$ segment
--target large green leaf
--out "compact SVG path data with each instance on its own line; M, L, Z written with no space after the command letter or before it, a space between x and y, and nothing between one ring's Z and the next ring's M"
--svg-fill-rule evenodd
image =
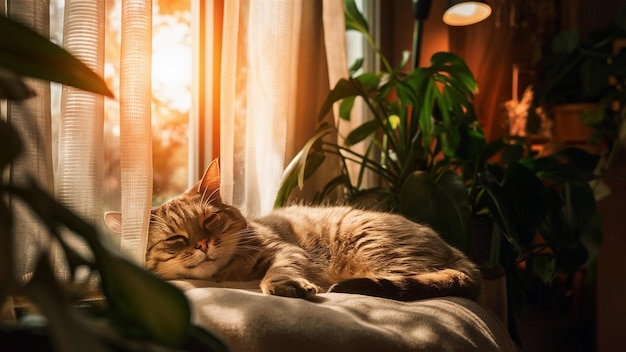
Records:
M326 98L320 110L318 118L319 121L322 121L326 115L331 110L334 103L342 99L355 96L362 94L363 90L359 81L353 78L347 79L341 78L337 83Z
M22 143L18 134L17 131L6 122L0 118L0 139L2 142L2 148L0 151L0 173L3 172L6 167L21 153L22 149Z
M432 80L427 80L423 89L424 98L421 107L416 110L418 114L418 124L420 128L424 144L427 147L431 145L433 126L432 121L435 98L439 93L437 86Z
M486 139L483 131L480 125L476 122L471 124L467 123L461 124L457 130L459 134L460 139L455 151L454 154L459 160L466 162L473 162L484 157L480 154L485 150L486 143Z
M311 152L315 145L325 136L335 131L334 127L327 123L322 123L318 128L314 135L307 141L303 147L291 161L283 173L280 186L274 204L275 207L283 206L286 202L293 189L297 186L301 189L304 187L304 180L316 170L321 164L324 158L323 155L316 154Z
M0 99L15 100L21 100L29 98L35 96L36 94L31 88L26 85L22 77L7 69L0 67Z
M518 237L511 223L515 213L513 205L514 201L491 171L486 170L479 174L480 182L484 187L486 196L484 205L489 209L489 213L499 228L501 233L507 240L518 256L524 252L519 243Z
M39 258L32 278L25 287L25 292L47 318L47 329L51 336L56 351L91 351L96 352L113 351L114 349L107 346L105 342L99 340L95 330L95 326L81 319L75 307L70 304L70 299L57 281L50 266L50 259L46 254Z
M356 96L352 96L343 99L340 104L339 111L339 117L344 120L349 121L351 120L351 112L354 105L355 100Z
M521 244L527 247L532 241L536 233L547 214L547 202L545 189L542 182L531 170L519 163L512 163L506 169L504 178L503 187L508 196L507 202L510 202L506 206L512 210L511 217L509 220Z
M560 163L551 163L558 165L569 164L580 170L579 176L580 174L584 177L578 179L591 180L588 177L594 173L600 160L600 156L596 154L593 154L583 149L576 147L566 147L557 151L552 154L557 160L564 160Z
M381 81L380 76L375 73L367 72L360 75L355 78L360 84L360 88L361 94L367 93L377 88Z
M17 74L61 83L110 97L115 97L101 77L96 74L83 63L65 50L23 25L4 16L0 16L0 66L5 68Z
M409 84L410 80L393 80L389 82L391 82L396 90L397 95L400 103L406 106L411 106L415 104L418 99L416 92L411 84ZM410 79L414 80L417 73L410 75Z
M351 131L348 135L345 140L345 146L351 146L356 144L371 136L379 127L378 121L374 120L368 120L356 128Z
M354 0L344 0L345 22L346 30L355 30L360 32L364 34L368 34L368 26L367 22L358 9Z
M404 215L416 221L428 224L436 230L451 244L464 251L468 249L470 223L469 201L466 189L460 176L451 170L445 170L436 181L427 172L419 171L413 172L405 181L400 192L400 209Z
M349 71L350 77L360 69L362 68L364 62L364 58L357 58L353 64L349 67Z
M475 78L471 71L463 59L459 56L450 52L436 52L431 58L431 64L432 70L438 72L440 71L448 74L438 76L444 82L449 82L449 84L456 87L468 95L475 93L478 89L477 83Z
M548 222L544 231L544 236L550 240L550 242L561 246L571 246L580 241L590 221L596 213L596 204L593 192L588 183L578 182L568 182L561 186L562 188L561 193L551 188L551 200L549 204Z
M305 180L311 175L321 166L325 159L325 154L313 151L312 151L303 159L304 155L297 155L290 163L284 171L281 179L281 183L274 202L274 207L281 207L287 204L290 195L294 188L303 189Z
M165 345L174 347L182 345L187 340L190 327L191 314L189 304L184 295L179 289L146 271L121 257L111 255L100 258L99 267L103 290L111 308L118 316L122 317L140 332L155 341Z
M93 252L97 268L100 274L102 289L107 298L107 302L114 316L118 318L118 323L128 326L123 332L133 333L143 337L147 337L160 344L168 346L180 346L187 340L191 317L189 304L184 295L179 289L106 249L100 241L100 236L95 228L55 200L33 182L27 189L12 189L13 193L23 198L44 223L54 232L63 225L85 240Z
M350 112L354 103L354 99L356 96L360 96L367 100L367 93L375 89L380 82L380 77L373 73L364 73L355 78L340 79L328 95L323 103L319 113L318 120L322 121L326 115L331 110L334 103L340 100L344 100L340 106L340 117L346 120L350 120Z

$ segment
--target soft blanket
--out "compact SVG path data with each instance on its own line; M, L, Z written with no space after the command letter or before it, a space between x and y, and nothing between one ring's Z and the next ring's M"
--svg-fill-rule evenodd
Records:
M235 351L463 351L515 351L515 347L502 323L490 312L471 300L455 297L449 297L409 302L400 302L381 298L352 294L329 293L321 294L313 300L307 300L264 295L253 290L218 287L203 281L172 281L184 291L191 302L194 322L219 336ZM238 286L242 288L255 287L256 283L249 283Z

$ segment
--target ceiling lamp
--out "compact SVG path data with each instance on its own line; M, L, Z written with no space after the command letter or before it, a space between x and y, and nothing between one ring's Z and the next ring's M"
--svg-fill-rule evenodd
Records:
M443 22L451 26L463 26L477 23L489 17L492 11L491 7L483 0L449 0L446 10L443 15Z

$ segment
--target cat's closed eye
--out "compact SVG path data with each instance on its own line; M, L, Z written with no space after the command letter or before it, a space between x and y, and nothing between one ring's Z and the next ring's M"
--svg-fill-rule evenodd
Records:
M167 238L162 241L167 247L168 251L171 253L176 252L174 251L179 251L185 247L188 246L188 238L180 234L175 234Z

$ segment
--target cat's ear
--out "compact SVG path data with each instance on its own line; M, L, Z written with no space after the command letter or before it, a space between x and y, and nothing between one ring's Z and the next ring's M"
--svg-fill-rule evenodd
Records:
M198 183L198 185L196 189L198 193L201 193L204 200L207 197L212 200L221 203L221 197L219 192L220 184L220 180L219 159L215 158L210 164L207 168L202 178Z
M111 212L106 212L104 218L105 218L105 222L109 228L113 231L117 233L121 233L122 221L122 215L120 212L110 211Z

